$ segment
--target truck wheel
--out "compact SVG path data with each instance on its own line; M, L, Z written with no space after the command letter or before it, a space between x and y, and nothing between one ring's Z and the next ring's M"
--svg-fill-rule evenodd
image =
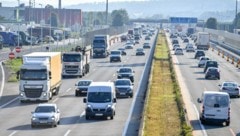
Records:
M52 100L52 95L53 95L51 91L49 93L49 100Z

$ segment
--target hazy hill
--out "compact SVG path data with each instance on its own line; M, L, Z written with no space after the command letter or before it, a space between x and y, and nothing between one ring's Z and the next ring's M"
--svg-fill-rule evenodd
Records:
M173 16L196 17L200 17L204 18L207 16L206 13L220 13L218 12L224 13L218 15L226 16L224 14L225 11L228 11L228 18L230 18L234 17L234 13L233 15L229 15L229 11L235 11L235 5L236 1L234 0L154 0L144 1L122 2L110 2L112 0L109 0L109 8L109 12L116 9L125 9L127 10L130 17L131 18L147 17L159 14L166 18L166 17ZM106 9L106 3L104 2L97 3L89 3L74 5L65 8L74 8L81 9L84 11L105 11Z

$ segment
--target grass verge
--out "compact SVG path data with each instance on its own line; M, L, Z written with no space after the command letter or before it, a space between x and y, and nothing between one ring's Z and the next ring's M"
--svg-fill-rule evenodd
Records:
M16 72L19 71L20 67L22 64L22 59L20 58L16 58L14 59L5 61L4 64L8 72L6 73L8 73L8 77L7 81L10 82L16 82L18 81L16 77Z
M179 87L177 82L175 76L169 53L169 49L167 44L165 34L159 34L155 51L154 56L152 73L151 77L151 81L149 87L148 97L144 113L144 125L143 136L163 136L167 135L172 136L191 136L192 134L191 127L186 124L185 117L183 108L183 104L181 96Z

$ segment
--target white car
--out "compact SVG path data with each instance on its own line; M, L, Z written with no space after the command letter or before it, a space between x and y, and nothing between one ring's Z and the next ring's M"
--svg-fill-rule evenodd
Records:
M31 127L34 127L40 125L50 125L52 127L57 127L57 126L60 122L60 111L57 106L56 104L51 104L47 103L49 104L39 104L36 108L34 112L32 112L31 123Z
M228 93L230 97L240 97L240 88L238 83L233 81L226 81L221 84L219 84L219 90L220 92L224 92Z
M208 122L212 122L216 123L216 122L220 123L224 123L225 121L226 126L229 126L230 124L230 110L231 112L230 99L229 94L225 92L209 91L204 91L201 98L198 98L198 102L200 103L200 120L202 124L206 124Z
M203 67L208 60L209 60L211 59L207 56L202 56L199 58L198 67Z
M177 47L174 52L175 55L184 55L183 50L182 48L178 47Z

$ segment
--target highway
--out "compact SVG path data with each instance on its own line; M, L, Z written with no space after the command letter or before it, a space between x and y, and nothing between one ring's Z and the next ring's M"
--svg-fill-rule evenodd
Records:
M117 99L116 115L113 120L97 119L85 120L85 105L83 102L83 97L75 97L75 87L74 85L80 78L67 78L63 80L59 95L54 97L49 103L56 103L59 107L61 114L60 125L55 128L44 127L32 128L30 123L31 119L31 113L35 108L38 103L36 102L24 103L20 103L18 99L18 83L5 84L5 85L0 102L0 114L1 118L0 123L1 124L0 131L0 136L26 136L30 135L41 136L45 135L68 136L75 136L79 135L88 136L109 136L115 135L119 136L124 134L129 135L138 135L138 122L140 122L140 116L143 105L144 91L146 90L147 78L148 73L144 72L150 70L150 63L147 63L148 57L152 55L153 47L150 49L145 49L147 55L143 56L135 56L135 49L142 46L144 40L142 39L140 43L135 46L134 49L127 49L127 56L123 56L123 61L121 62L110 63L109 58L93 59L91 60L90 73L83 77L83 79L90 79L94 81L112 81L116 80L116 71L123 66L129 66L133 68L135 72L134 93L134 98L129 98ZM123 46L123 43L117 42L110 49L116 49ZM151 40L151 44L153 45L154 41L154 35ZM130 111L134 111L132 115L130 115ZM144 77L144 79L140 78Z
M173 51L171 52L172 56L177 58L174 64L179 66L180 71L185 85L186 83L186 90L182 90L185 91L183 92L188 91L191 97L191 101L193 105L192 107L196 107L196 113L199 117L200 104L197 102L197 98L200 98L203 91L217 91L219 90L218 85L222 83L224 81L235 81L239 83L240 83L240 70L237 68L232 64L231 63L226 61L226 58L221 58L223 57L218 55L217 51L208 50L207 52L206 50L206 55L210 57L213 61L214 60L218 61L220 70L220 74L221 78L220 80L205 80L204 75L203 68L198 68L197 63L198 65L198 60L194 58L194 53L190 53L184 52L183 56L178 55L180 56L173 55ZM238 120L240 119L239 115L240 111L240 99L238 98L231 98L231 122L230 126L226 127L226 126L211 124L205 125L201 125L199 120L198 119L194 120L190 120L190 124L194 124L197 126L193 126L195 132L196 131L202 131L202 135L215 136L232 136L239 135L239 129L240 123ZM184 44L182 42L180 47L185 48ZM202 130L199 128L203 128ZM181 41L180 38L179 41ZM189 110L188 108L187 111Z

